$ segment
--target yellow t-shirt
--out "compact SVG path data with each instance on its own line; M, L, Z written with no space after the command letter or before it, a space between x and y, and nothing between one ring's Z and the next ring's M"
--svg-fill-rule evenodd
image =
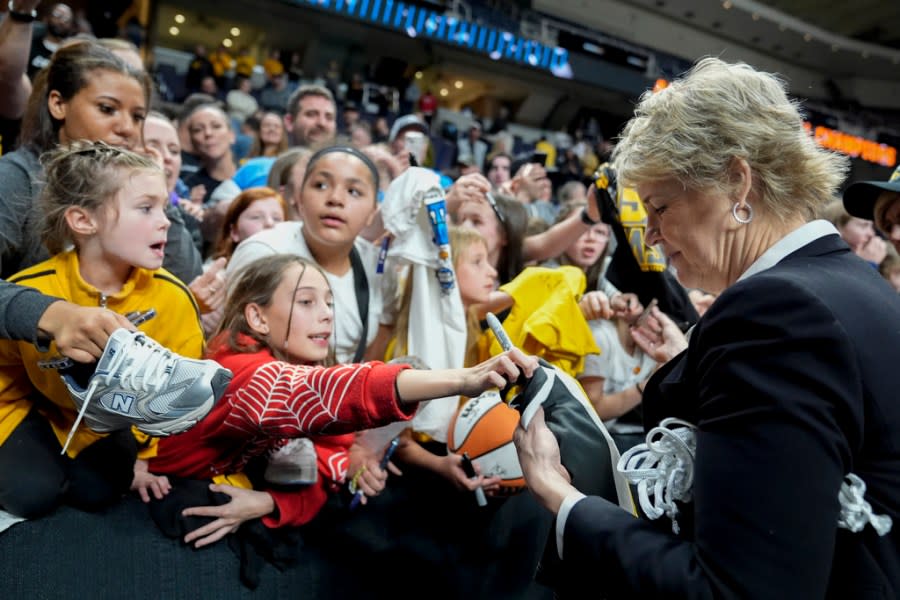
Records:
M600 353L588 324L577 303L586 286L586 279L583 270L573 266L563 266L555 268L528 267L514 279L499 289L512 297L514 304L502 325L513 343L527 354L539 356L574 377L583 370L584 355ZM478 343L480 361L503 352L492 334L482 335Z

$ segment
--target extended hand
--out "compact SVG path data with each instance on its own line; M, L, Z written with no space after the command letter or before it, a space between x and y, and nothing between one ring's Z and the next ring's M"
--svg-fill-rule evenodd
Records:
M583 295L578 304L586 320L605 319L610 319L614 315L609 298L605 293L597 290L589 292Z
M227 258L221 257L215 261L207 271L196 278L190 283L189 287L196 299L202 315L215 311L224 305L226 293L226 284L224 270L227 262Z
M192 543L198 548L214 543L228 534L236 531L243 522L270 514L275 508L274 501L269 493L246 489L223 484L210 484L210 491L224 493L231 497L231 501L226 504L214 506L201 506L188 508L181 512L183 516L213 517L215 520L188 533L183 540L188 544Z
M666 362L687 348L687 339L675 323L657 307L652 307L648 317L643 323L632 328L631 333L633 339L644 352L659 363Z
M155 475L149 472L149 466L146 460L139 459L135 461L133 482L130 487L131 491L137 491L144 503L149 503L151 491L155 499L160 500L171 491L172 487L167 477Z
M125 317L104 308L79 306L66 301L59 301L52 304L46 309L38 323L39 330L54 340L60 353L76 361L87 363L100 358L110 335L119 328L136 329Z
M454 214L458 208L463 202L470 201L474 201L487 202L486 194L491 191L491 184L484 176L479 173L472 173L458 178L448 190L445 199L447 209L450 214Z
M516 381L522 373L526 378L530 378L539 365L536 357L527 355L517 348L513 349L493 357L473 367L463 370L463 383L459 394L471 397L476 397L486 390L494 388L504 388L508 382Z

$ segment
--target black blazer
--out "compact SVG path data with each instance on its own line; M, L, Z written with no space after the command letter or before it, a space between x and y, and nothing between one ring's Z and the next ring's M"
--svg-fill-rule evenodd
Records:
M562 573L568 585L580 583L609 598L709 597L774 598L897 598L900 594L900 298L870 265L854 256L837 235L829 235L804 246L771 268L729 287L694 328L688 349L659 370L645 390L645 425L650 428L669 415L681 418L698 426L692 503L681 506L678 536L665 517L654 523L633 518L603 499L591 496L576 504L566 521ZM857 473L868 486L865 498L877 513L893 517L893 531L880 538L869 524L859 534L836 528L839 513L838 492L845 473Z

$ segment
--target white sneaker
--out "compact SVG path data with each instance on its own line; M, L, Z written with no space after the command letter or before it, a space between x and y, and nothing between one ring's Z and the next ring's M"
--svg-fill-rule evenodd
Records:
M79 412L63 448L64 454L83 417L92 430L103 433L135 426L140 430L154 436L166 436L187 430L207 414L224 392L233 374L212 360L198 360L182 357L166 349L142 332L131 332L123 328L117 330L111 335L86 389L65 372L61 375Z
M271 452L268 458L268 463L264 475L266 481L273 484L284 485L305 485L315 483L318 475L317 456L313 442L307 438L293 438L281 447Z

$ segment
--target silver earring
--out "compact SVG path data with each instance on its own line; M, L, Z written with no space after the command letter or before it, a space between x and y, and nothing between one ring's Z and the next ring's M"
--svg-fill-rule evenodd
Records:
M753 219L753 210L752 206L748 204L744 204L742 207L746 209L747 215L746 217L741 217L738 211L741 207L741 203L735 202L732 208L732 216L738 223L743 224L749 224Z

